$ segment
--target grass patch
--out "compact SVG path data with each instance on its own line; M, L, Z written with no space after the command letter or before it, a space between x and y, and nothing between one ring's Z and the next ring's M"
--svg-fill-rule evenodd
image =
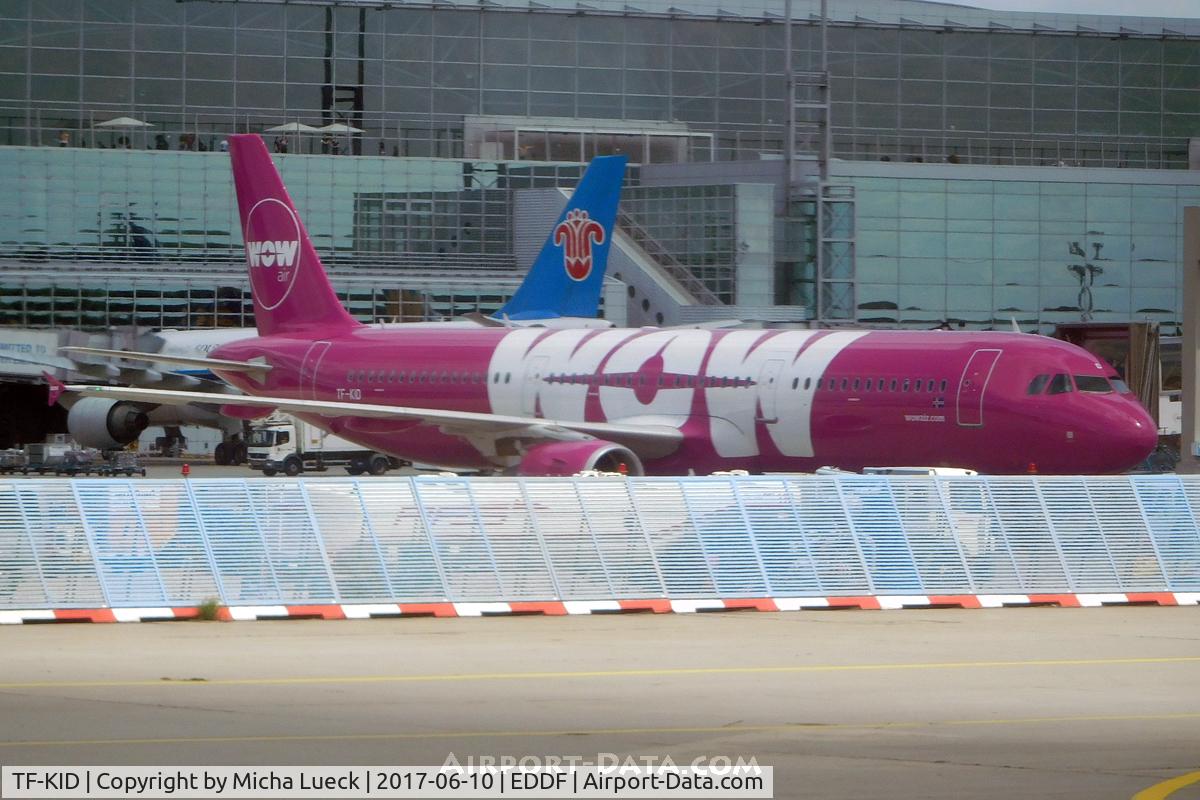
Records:
M197 607L197 619L207 621L216 621L219 617L220 607L220 601L215 598L210 598L200 603Z

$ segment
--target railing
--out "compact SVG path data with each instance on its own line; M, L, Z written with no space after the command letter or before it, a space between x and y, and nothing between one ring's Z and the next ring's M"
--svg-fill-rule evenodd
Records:
M1185 169L1189 168L1188 139L1182 138L1095 136L1010 136L963 133L921 135L889 132L834 129L834 156L841 159L986 165L1162 169Z
M339 115L336 121L360 129L359 133L281 132L272 128L303 125L320 126L324 120L321 109L297 109L284 113L231 113L95 104L97 109L81 116L77 106L0 104L0 145L220 151L222 140L232 133L260 133L273 146L278 139L291 153L453 158L542 163L549 154L538 148L514 148L512 121L489 123L486 117L471 117L469 127L465 115L385 112ZM1188 138L1132 135L1015 133L1011 135L957 130L912 132L838 125L835 117L832 132L833 156L850 160L880 160L1007 165L1188 169ZM764 155L782 156L787 136L782 122L692 123L678 131L684 146L654 151L647 160L615 143L606 132L613 123L594 119L595 130L587 130L589 120L571 120L579 129L580 145L554 160L576 161L611 152L626 152L634 163L702 162L758 159ZM140 124L129 127L104 128L104 122L123 117ZM621 123L636 132L637 121ZM657 131L648 128L642 135L651 138Z
M191 248L159 247L143 248L67 245L10 247L0 246L0 271L29 270L31 265L59 264L70 271L145 273L148 265L169 264L171 275L198 273L228 272L241 273L245 271L245 252L240 244L233 247L220 246ZM357 274L408 275L439 277L512 277L507 273L519 272L513 254L391 252L317 249L322 262L330 271L340 270Z
M699 278L660 243L631 215L625 211L618 211L618 225L643 251L700 304L707 306L720 306L724 305L720 298Z
M269 480L9 480L0 482L0 608L182 607L213 599L227 605L400 602L777 597L982 593L1200 591L1200 478L1171 475L1097 478L800 476L667 478L479 479L456 478Z

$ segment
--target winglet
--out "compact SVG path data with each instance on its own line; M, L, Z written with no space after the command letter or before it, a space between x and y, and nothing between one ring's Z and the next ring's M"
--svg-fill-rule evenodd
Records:
M42 375L48 386L48 406L54 406L67 389L66 385L48 372L43 371Z

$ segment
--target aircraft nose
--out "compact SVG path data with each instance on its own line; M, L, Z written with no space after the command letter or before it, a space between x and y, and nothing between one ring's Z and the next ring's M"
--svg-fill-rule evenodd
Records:
M1138 405L1135 414L1131 414L1129 419L1118 434L1120 450L1127 460L1127 464L1122 468L1127 469L1145 460L1156 448L1158 444L1158 436L1157 429L1153 420L1145 410Z

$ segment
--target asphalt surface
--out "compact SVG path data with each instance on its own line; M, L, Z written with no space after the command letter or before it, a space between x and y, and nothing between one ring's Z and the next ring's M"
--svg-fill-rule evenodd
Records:
M774 766L777 798L1128 798L1147 787L1200 768L1200 608L1107 608L1093 609L928 610L383 620L7 626L0 628L0 764L436 765L473 756L663 756L681 763L703 756L741 757ZM1198 797L1196 783L1170 797Z

